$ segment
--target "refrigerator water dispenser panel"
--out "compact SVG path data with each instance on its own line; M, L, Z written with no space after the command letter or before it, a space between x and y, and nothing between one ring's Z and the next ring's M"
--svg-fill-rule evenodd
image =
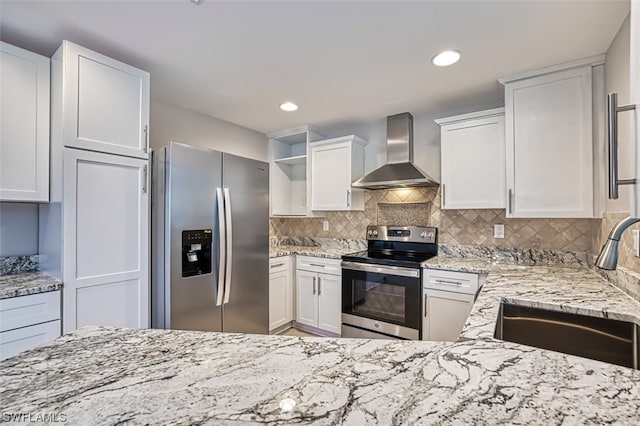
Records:
M202 230L186 230L182 231L182 277L187 277L199 275L208 274L212 272L212 229L204 229Z

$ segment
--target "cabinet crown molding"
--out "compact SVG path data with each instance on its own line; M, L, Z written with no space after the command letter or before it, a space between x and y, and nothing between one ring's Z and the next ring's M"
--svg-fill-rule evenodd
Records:
M503 107L474 112L470 113L447 117L436 119L433 120L440 126L451 124L462 121L465 121L473 119L488 118L496 116L504 116L505 112L505 108Z
M328 139L311 142L311 146L318 146L327 144L331 144L345 142L352 142L360 145L364 147L368 144L368 141L355 135L347 135L349 136L344 136Z
M503 85L517 81L530 78L565 70L591 65L592 67L604 64L606 54L601 54L562 63L534 70L524 72L507 76L499 77L498 80Z

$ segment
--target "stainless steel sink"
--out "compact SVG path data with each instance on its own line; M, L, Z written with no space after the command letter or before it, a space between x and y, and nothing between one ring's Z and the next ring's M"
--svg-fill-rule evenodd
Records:
M502 302L500 308L494 337L503 340L597 360L640 370L638 363L638 358L640 351L640 328L637 324L625 321L561 312L538 308L526 307Z

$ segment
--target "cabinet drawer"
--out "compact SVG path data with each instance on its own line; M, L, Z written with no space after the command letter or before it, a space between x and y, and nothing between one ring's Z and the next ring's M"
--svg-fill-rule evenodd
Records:
M273 258L269 259L269 273L287 272L289 269L289 264L290 260L289 256L283 256L281 257Z
M341 260L306 256L296 256L296 269L329 274L334 275L341 275Z
M50 292L30 295L0 300L0 332L2 332L32 325L60 319L60 312L61 300L60 291Z
M460 293L473 294L479 289L479 278L478 274L470 273L447 271L425 269L423 279L423 288L441 290Z
M0 333L0 360L6 359L26 350L30 349L59 337L61 328L60 320L57 320L31 326L3 332Z

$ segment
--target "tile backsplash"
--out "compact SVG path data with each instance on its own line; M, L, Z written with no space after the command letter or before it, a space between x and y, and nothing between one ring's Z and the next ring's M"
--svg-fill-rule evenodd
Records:
M423 188L365 191L365 210L361 212L327 212L326 218L271 218L270 223L270 235L276 237L292 236L299 237L303 236L331 238L364 239L367 225L372 224L389 224L404 225L412 221L416 224L439 227L439 240L440 244L461 245L474 245L505 248L539 249L582 252L593 251L594 235L600 235L603 220L597 219L507 219L505 210L495 209L461 210L440 210L440 187L427 187ZM493 238L493 224L505 224L505 239ZM322 220L329 220L329 231L322 231Z

